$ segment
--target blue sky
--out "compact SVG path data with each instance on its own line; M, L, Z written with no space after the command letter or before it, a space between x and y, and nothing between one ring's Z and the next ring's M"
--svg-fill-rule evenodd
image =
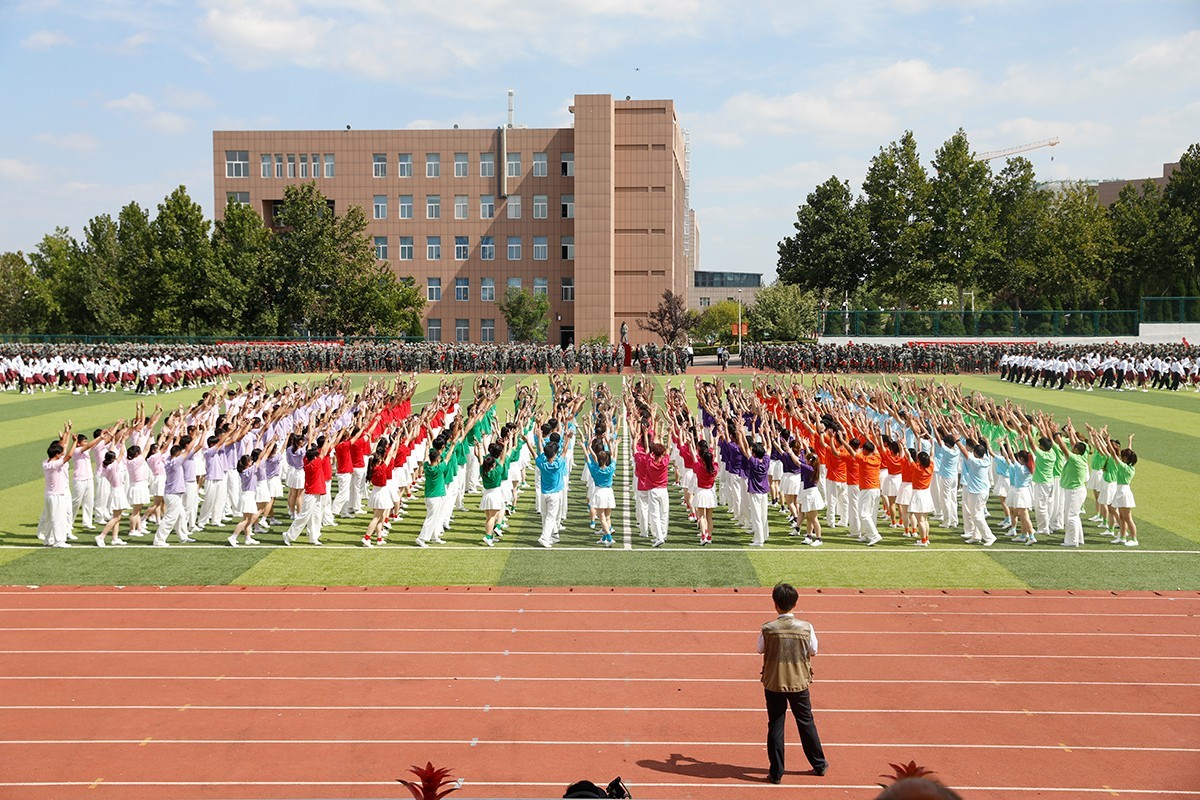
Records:
M0 250L28 250L58 225L78 234L86 220L135 200L152 209L179 183L212 214L212 129L364 129L432 126L493 127L505 121L507 88L517 90L517 121L535 128L570 124L567 108L575 92L674 99L692 143L692 203L699 213L702 269L774 273L777 240L790 234L796 207L816 185L835 173L858 190L868 162L880 147L912 128L927 164L942 142L962 126L979 153L1059 135L1063 143L1028 155L1043 180L1152 176L1200 137L1200 0L1041 2L1018 0L765 0L460 0L441 3L376 0L204 0L200 2L0 0L0 73L5 77L0 125Z

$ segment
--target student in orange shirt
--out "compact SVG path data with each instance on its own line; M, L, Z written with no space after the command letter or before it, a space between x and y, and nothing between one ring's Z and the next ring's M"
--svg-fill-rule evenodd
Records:
M927 547L929 543L929 531L928 516L933 510L933 500L930 488L933 474L933 463L929 452L920 451L912 461L913 489L912 498L909 505L909 512L913 520L914 530L919 540L913 544L922 547Z
M880 493L880 476L881 456L875 442L868 438L855 455L858 469L858 516L861 534L868 546L873 546L884 538L877 530L876 521L878 512Z

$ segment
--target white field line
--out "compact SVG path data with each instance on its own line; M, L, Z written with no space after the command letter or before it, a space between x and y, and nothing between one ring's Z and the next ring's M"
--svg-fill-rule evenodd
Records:
M622 519L623 541L623 549L628 552L633 550L632 530L630 520L630 496L632 491L630 483L630 471L629 466L632 455L631 439L629 433L627 416L622 412L622 431L621 435L622 443L622 479L623 491L622 496L623 514Z
M429 613L436 614L463 613L478 617L482 611L494 615L499 613L540 614L669 615L673 617L690 614L708 617L715 615L738 615L746 617L764 618L762 610L680 609L568 609L484 608L477 605L467 608L437 608L421 607L409 608L397 606L344 607L254 606L200 607L178 606L108 606L91 605L75 607L59 606L35 607L0 607L0 613L58 612L85 612L92 614L103 612L166 612L178 615L201 612L224 613L343 613L359 615L366 613L405 614ZM918 615L929 617L962 616L1068 617L1136 617L1159 618L1168 617L1195 618L1195 614L1180 613L1176 614L1113 612L1021 612L995 610L962 612L919 609L899 609L872 611L807 611L807 616L816 617L827 615L911 616Z
M703 548L703 552L730 552L753 553L756 557L802 553L817 557L831 553L855 552L878 558L878 554L911 555L928 558L937 553L959 553L963 552L1054 555L1079 558L1102 554L1118 554L1129 556L1166 554L1200 556L1200 550L1158 550L1119 548L1090 550L1068 549L1032 549L1028 547L991 549L987 552L978 547L951 546L941 547L936 542L928 549L885 549L831 545L819 548L799 547L769 547L753 549L749 547L710 545ZM363 553L366 558L375 557L376 553L396 550L416 552L415 545L391 540L392 546L368 549L352 543L323 543L319 549L323 551L345 549ZM170 553L179 550L212 549L231 550L227 544L198 543L173 545L165 552ZM536 545L511 543L489 548L487 552L500 552L510 550L537 552L547 549ZM701 548L675 546L664 548L642 548L633 550L631 538L629 551L663 553L699 552ZM423 551L457 551L484 552L468 544L432 544ZM301 551L308 547L303 541L288 547L281 544L263 543L253 548L262 550ZM551 551L595 552L596 547L557 545ZM34 551L45 549L37 545L0 545L0 550L20 549ZM122 552L138 552L139 546L123 548ZM585 529L582 533L577 531L564 532L565 535L593 533ZM624 502L627 513L629 498L627 490ZM149 551L149 544L140 547ZM624 468L627 477L628 469L627 463Z

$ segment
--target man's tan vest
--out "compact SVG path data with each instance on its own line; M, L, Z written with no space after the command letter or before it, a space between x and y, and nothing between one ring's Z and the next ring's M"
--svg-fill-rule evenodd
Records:
M761 630L764 640L763 665L761 679L765 689L776 692L798 692L808 689L812 681L809 645L812 628L807 622L793 618L778 618L763 625Z

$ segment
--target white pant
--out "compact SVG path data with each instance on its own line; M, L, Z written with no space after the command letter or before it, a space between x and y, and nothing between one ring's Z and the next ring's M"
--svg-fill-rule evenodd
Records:
M223 474L219 479L207 481L207 488L204 500L201 506L198 521L198 527L204 527L210 524L220 524L222 512L225 508L227 499L227 483Z
M750 519L750 528L752 535L752 542L756 545L762 545L769 537L768 510L768 494L747 493L746 504Z
M559 515L565 496L564 491L560 491L542 495L544 499L542 521L542 529L539 541L545 543L552 542L554 536L559 529Z
M101 479L97 479L94 489L93 518L96 520L107 520L109 513L111 486L107 480Z
M354 468L351 501L351 511L356 513L362 510L366 501L369 498L370 490L367 484L367 468L365 464L363 466Z
M423 542L428 542L435 538L440 538L443 528L444 510L450 499L448 494L440 497L425 497L425 503L426 515L417 539Z
M71 498L71 517L72 521L82 513L82 523L85 528L93 528L94 492L94 484L91 478L86 478L72 481Z
M303 496L299 512L289 527L284 533L284 538L290 541L297 541L301 532L307 531L310 543L315 544L319 543L321 531L323 511L321 500L327 495L313 495L305 493Z
M669 508L670 504L668 490L663 487L650 489L647 493L647 509L646 514L648 521L649 531L653 541L665 541L668 533Z
M353 505L354 485L354 472L343 473L339 472L336 476L337 480L337 491L332 503L332 513L339 516L351 514L359 510Z
M183 497L184 507L184 517L185 529L190 532L197 527L200 503L199 500L198 487L195 481L185 483L185 492Z
M941 512L945 527L954 528L959 525L957 495L958 483L957 474L949 478L941 478L937 481L938 495L940 502L936 504Z
M988 493L976 494L964 491L963 496L963 514L964 532L970 535L972 541L983 541L994 540L995 538L986 520Z
M859 538L863 538L861 514L859 508L859 502L860 490L857 485L845 484L844 511L848 524L850 534Z
M1062 489L1065 520L1065 530L1064 543L1082 546L1084 541L1081 519L1081 514L1087 491L1086 487L1081 487L1074 489Z
M649 492L645 490L637 490L635 493L635 509L637 526L640 536L645 537L649 535L648 513Z
M72 497L67 494L44 496L44 508L39 527L39 532L43 533L46 545L54 546L66 543L68 535L72 527L71 509L72 505Z
M224 476L224 496L225 500L222 506L218 506L215 511L214 521L219 524L231 517L240 519L242 515L240 511L240 500L241 490L240 475L236 469L231 469Z
M165 494L164 499L164 512L157 529L153 540L155 544L160 545L166 543L171 533L175 532L181 541L187 538L186 522L184 518L184 494Z
M1050 531L1050 522L1051 500L1054 485L1050 483L1035 483L1033 485L1036 526L1036 535L1048 535Z
M860 535L869 539L879 535L877 530L876 519L878 512L880 493L880 489L858 489L857 507Z
M827 503L827 522L830 527L836 526L839 521L843 524L848 524L849 517L848 504L848 488L845 482L827 481L828 490Z

